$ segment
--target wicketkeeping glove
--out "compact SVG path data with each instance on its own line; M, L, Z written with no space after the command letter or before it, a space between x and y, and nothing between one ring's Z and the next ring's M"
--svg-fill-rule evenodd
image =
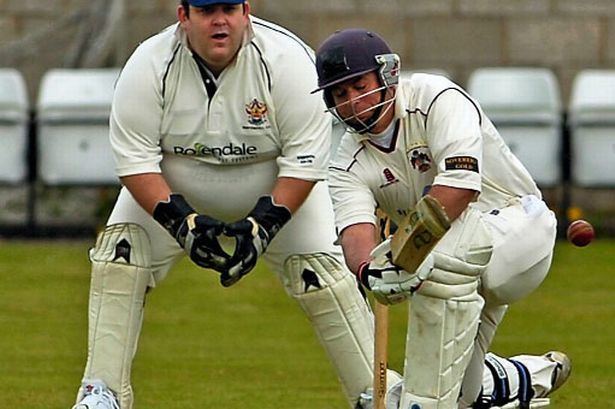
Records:
M257 201L256 205L246 218L227 225L224 230L225 235L236 238L236 245L235 250L229 262L229 267L221 276L221 284L226 287L232 285L253 269L259 256L265 251L271 241L279 231L291 218L291 212L284 206L276 205L271 196L263 196Z
M365 261L359 266L358 277L361 283L369 290L373 293L375 298L382 304L394 304L402 302L411 297L413 293L417 291L425 279L429 277L433 268L433 258L430 253L419 267L416 272L412 273L406 271L394 265L391 261L390 242L390 237L372 250L371 255L372 261Z
M153 217L173 236L195 264L205 268L211 268L220 272L225 271L230 257L220 246L217 237L223 233L224 223L206 215L199 215L186 201L181 194L171 194L169 202L159 202L154 209Z

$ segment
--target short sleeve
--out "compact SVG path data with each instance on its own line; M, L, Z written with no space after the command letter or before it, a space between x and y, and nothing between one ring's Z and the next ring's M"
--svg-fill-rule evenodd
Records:
M375 214L376 202L370 189L351 168L346 168L333 164L329 169L329 188L333 203L335 214L336 225L338 233L342 232L346 228L352 225L362 223L369 223L376 224L376 218Z
M481 130L481 112L475 103L462 91L456 88L449 88L441 93L433 102L428 114L426 124L426 133L427 141L437 167L437 174L432 184L481 191L481 177L483 146Z
M110 140L116 164L116 171L119 177L135 174L146 173L159 173L162 156L160 145L160 123L162 116L162 99L155 73L147 48L147 43L143 43L135 52L128 61L122 71L118 80L114 94L110 119Z
M309 49L298 48L287 55L276 64L272 89L272 95L274 99L277 125L280 133L281 153L277 160L279 168L279 176L292 177L309 180L322 180L327 178L327 165L330 157L332 121L331 115L325 112L326 108L321 94L311 94L312 90L316 88L317 80L315 67Z

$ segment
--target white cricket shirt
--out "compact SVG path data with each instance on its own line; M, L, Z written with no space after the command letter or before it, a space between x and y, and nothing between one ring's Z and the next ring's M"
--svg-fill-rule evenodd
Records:
M377 204L398 224L401 220L433 184L480 191L477 205L483 211L506 206L510 199L530 194L541 197L539 190L527 171L506 145L479 105L458 86L444 77L426 74L415 74L407 80L400 80L395 103L396 128L390 148L386 149L371 143L368 136L351 133L344 134L337 153L330 166L330 187L336 215L336 224L339 232L355 223L375 223L374 209Z
M248 173L252 165L270 162L278 176L315 180L326 179L330 143L331 121L320 96L310 94L317 82L312 50L290 32L276 25L251 17L250 27L236 59L214 80L199 64L186 44L185 36L177 23L142 43L135 51L123 69L115 90L110 122L110 138L117 164L117 175L122 176L144 173L167 171L160 163L167 157L173 164L168 171L181 168L198 170L199 164L206 164L205 168L220 167L245 167Z

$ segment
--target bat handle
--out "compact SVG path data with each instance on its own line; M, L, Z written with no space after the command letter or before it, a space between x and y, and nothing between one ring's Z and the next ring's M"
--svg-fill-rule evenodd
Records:
M374 374L373 397L374 409L385 409L385 398L387 387L387 365L388 343L388 306L375 301L375 333L374 356Z

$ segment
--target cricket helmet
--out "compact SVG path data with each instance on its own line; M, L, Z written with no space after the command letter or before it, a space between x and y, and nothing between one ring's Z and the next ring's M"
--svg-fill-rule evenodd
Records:
M366 132L380 119L382 106L390 106L391 99L385 100L386 90L397 85L399 79L400 59L398 55L393 53L387 43L376 33L363 29L352 28L337 31L326 39L316 51L316 66L318 77L318 88L312 92L324 91L323 95L325 102L331 113L337 116L333 99L330 91L331 87L353 78L376 70L381 84L382 100L381 104L373 109L375 114L370 121L359 128L352 126L357 132ZM349 124L346 120L340 118L343 122Z
M362 29L346 29L337 31L325 40L318 49L316 55L316 65L318 76L318 87L317 91L325 89L344 81L371 71L380 70L383 64L381 56L391 55L392 51L386 42L376 33ZM399 63L397 63L397 70L398 71Z

